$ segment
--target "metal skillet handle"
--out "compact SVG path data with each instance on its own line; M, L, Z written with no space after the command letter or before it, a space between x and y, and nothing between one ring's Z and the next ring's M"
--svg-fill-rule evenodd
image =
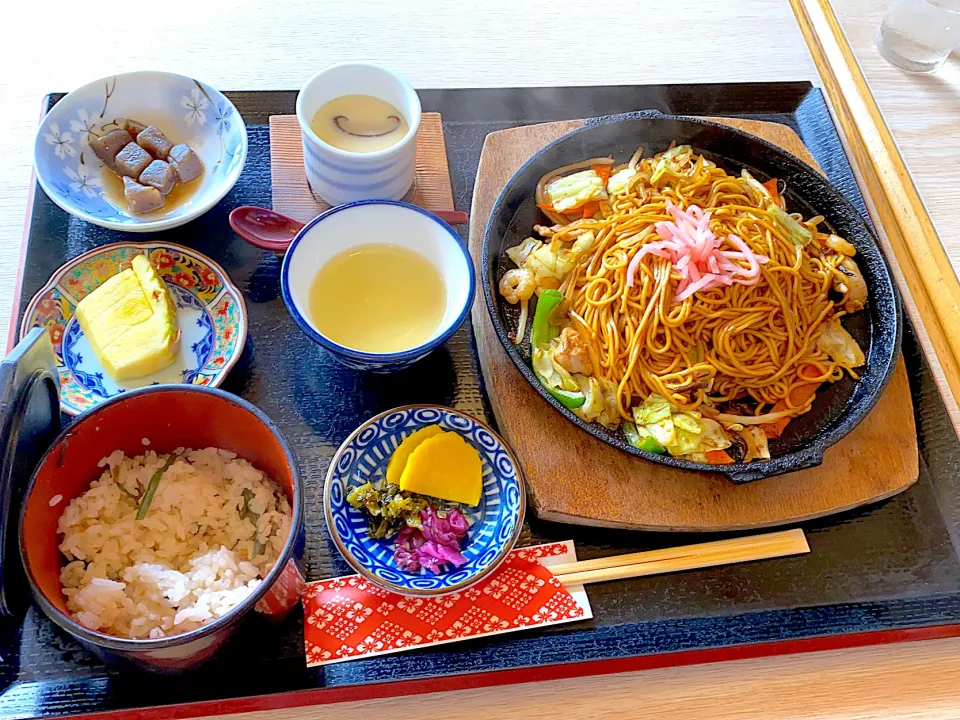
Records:
M15 617L22 616L29 604L29 593L19 551L19 519L23 495L36 465L60 430L59 386L52 343L45 328L33 328L0 365L0 437L4 442L3 453L0 457L0 614Z
M821 465L823 461L823 448L819 446L813 446L790 456L775 472L771 472L771 463L778 463L778 459L756 463L756 469L750 469L734 471L725 474L734 484L743 484L777 475L804 470Z

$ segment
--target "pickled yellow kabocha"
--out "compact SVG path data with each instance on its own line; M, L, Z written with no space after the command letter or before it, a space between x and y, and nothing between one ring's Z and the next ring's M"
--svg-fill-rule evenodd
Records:
M179 349L180 337L176 308L165 283L144 255L135 255L131 262L131 267L118 273L80 301L76 309L76 317L94 353L109 375L116 380L140 378L158 371L175 362Z
M430 425L418 430L403 440L391 456L386 472L387 482L399 486L401 482L401 476L411 454L426 440L444 432L438 425Z
M473 506L479 505L482 489L482 465L479 454L458 434L444 431L436 424L421 429L406 438L393 453L387 468L387 482L399 485L400 490Z

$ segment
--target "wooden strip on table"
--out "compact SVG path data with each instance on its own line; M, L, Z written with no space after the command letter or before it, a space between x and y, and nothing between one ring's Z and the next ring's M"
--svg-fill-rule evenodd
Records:
M578 585L677 572L807 553L810 549L802 529L785 531L653 551L636 553L567 564L550 568L563 585Z
M956 400L960 395L960 284L924 206L834 12L828 0L791 0L791 4L820 74L864 190L875 223L889 246L887 256L895 268L911 317L939 362L940 368L935 374L955 427L960 428Z

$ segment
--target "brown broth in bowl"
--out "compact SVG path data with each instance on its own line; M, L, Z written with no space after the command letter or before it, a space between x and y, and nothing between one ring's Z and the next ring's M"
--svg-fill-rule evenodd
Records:
M101 191L102 197L119 210L134 217L158 219L172 215L180 208L190 202L202 184L203 176L194 179L187 183L178 182L174 187L164 198L164 205L152 211L138 215L133 215L128 208L124 192L123 178L105 166L100 169Z

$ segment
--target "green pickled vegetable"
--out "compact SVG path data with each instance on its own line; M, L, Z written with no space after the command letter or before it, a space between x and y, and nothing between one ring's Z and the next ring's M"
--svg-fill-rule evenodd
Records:
M423 498L415 494L402 492L397 485L384 483L382 487L374 486L370 481L351 489L346 498L348 503L362 512L368 520L368 535L372 538L390 538L406 526L419 528L421 524L421 511L427 508L428 502Z
M164 473L180 457L175 454L171 454L163 466L154 473L140 502L136 516L137 521L144 519Z
M260 542L257 527L259 515L252 510L249 503L254 499L255 496L252 490L245 488L242 492L243 504L239 513L241 518L249 518L255 527L252 539L254 544L253 555L255 557L262 554L266 549L264 544Z

